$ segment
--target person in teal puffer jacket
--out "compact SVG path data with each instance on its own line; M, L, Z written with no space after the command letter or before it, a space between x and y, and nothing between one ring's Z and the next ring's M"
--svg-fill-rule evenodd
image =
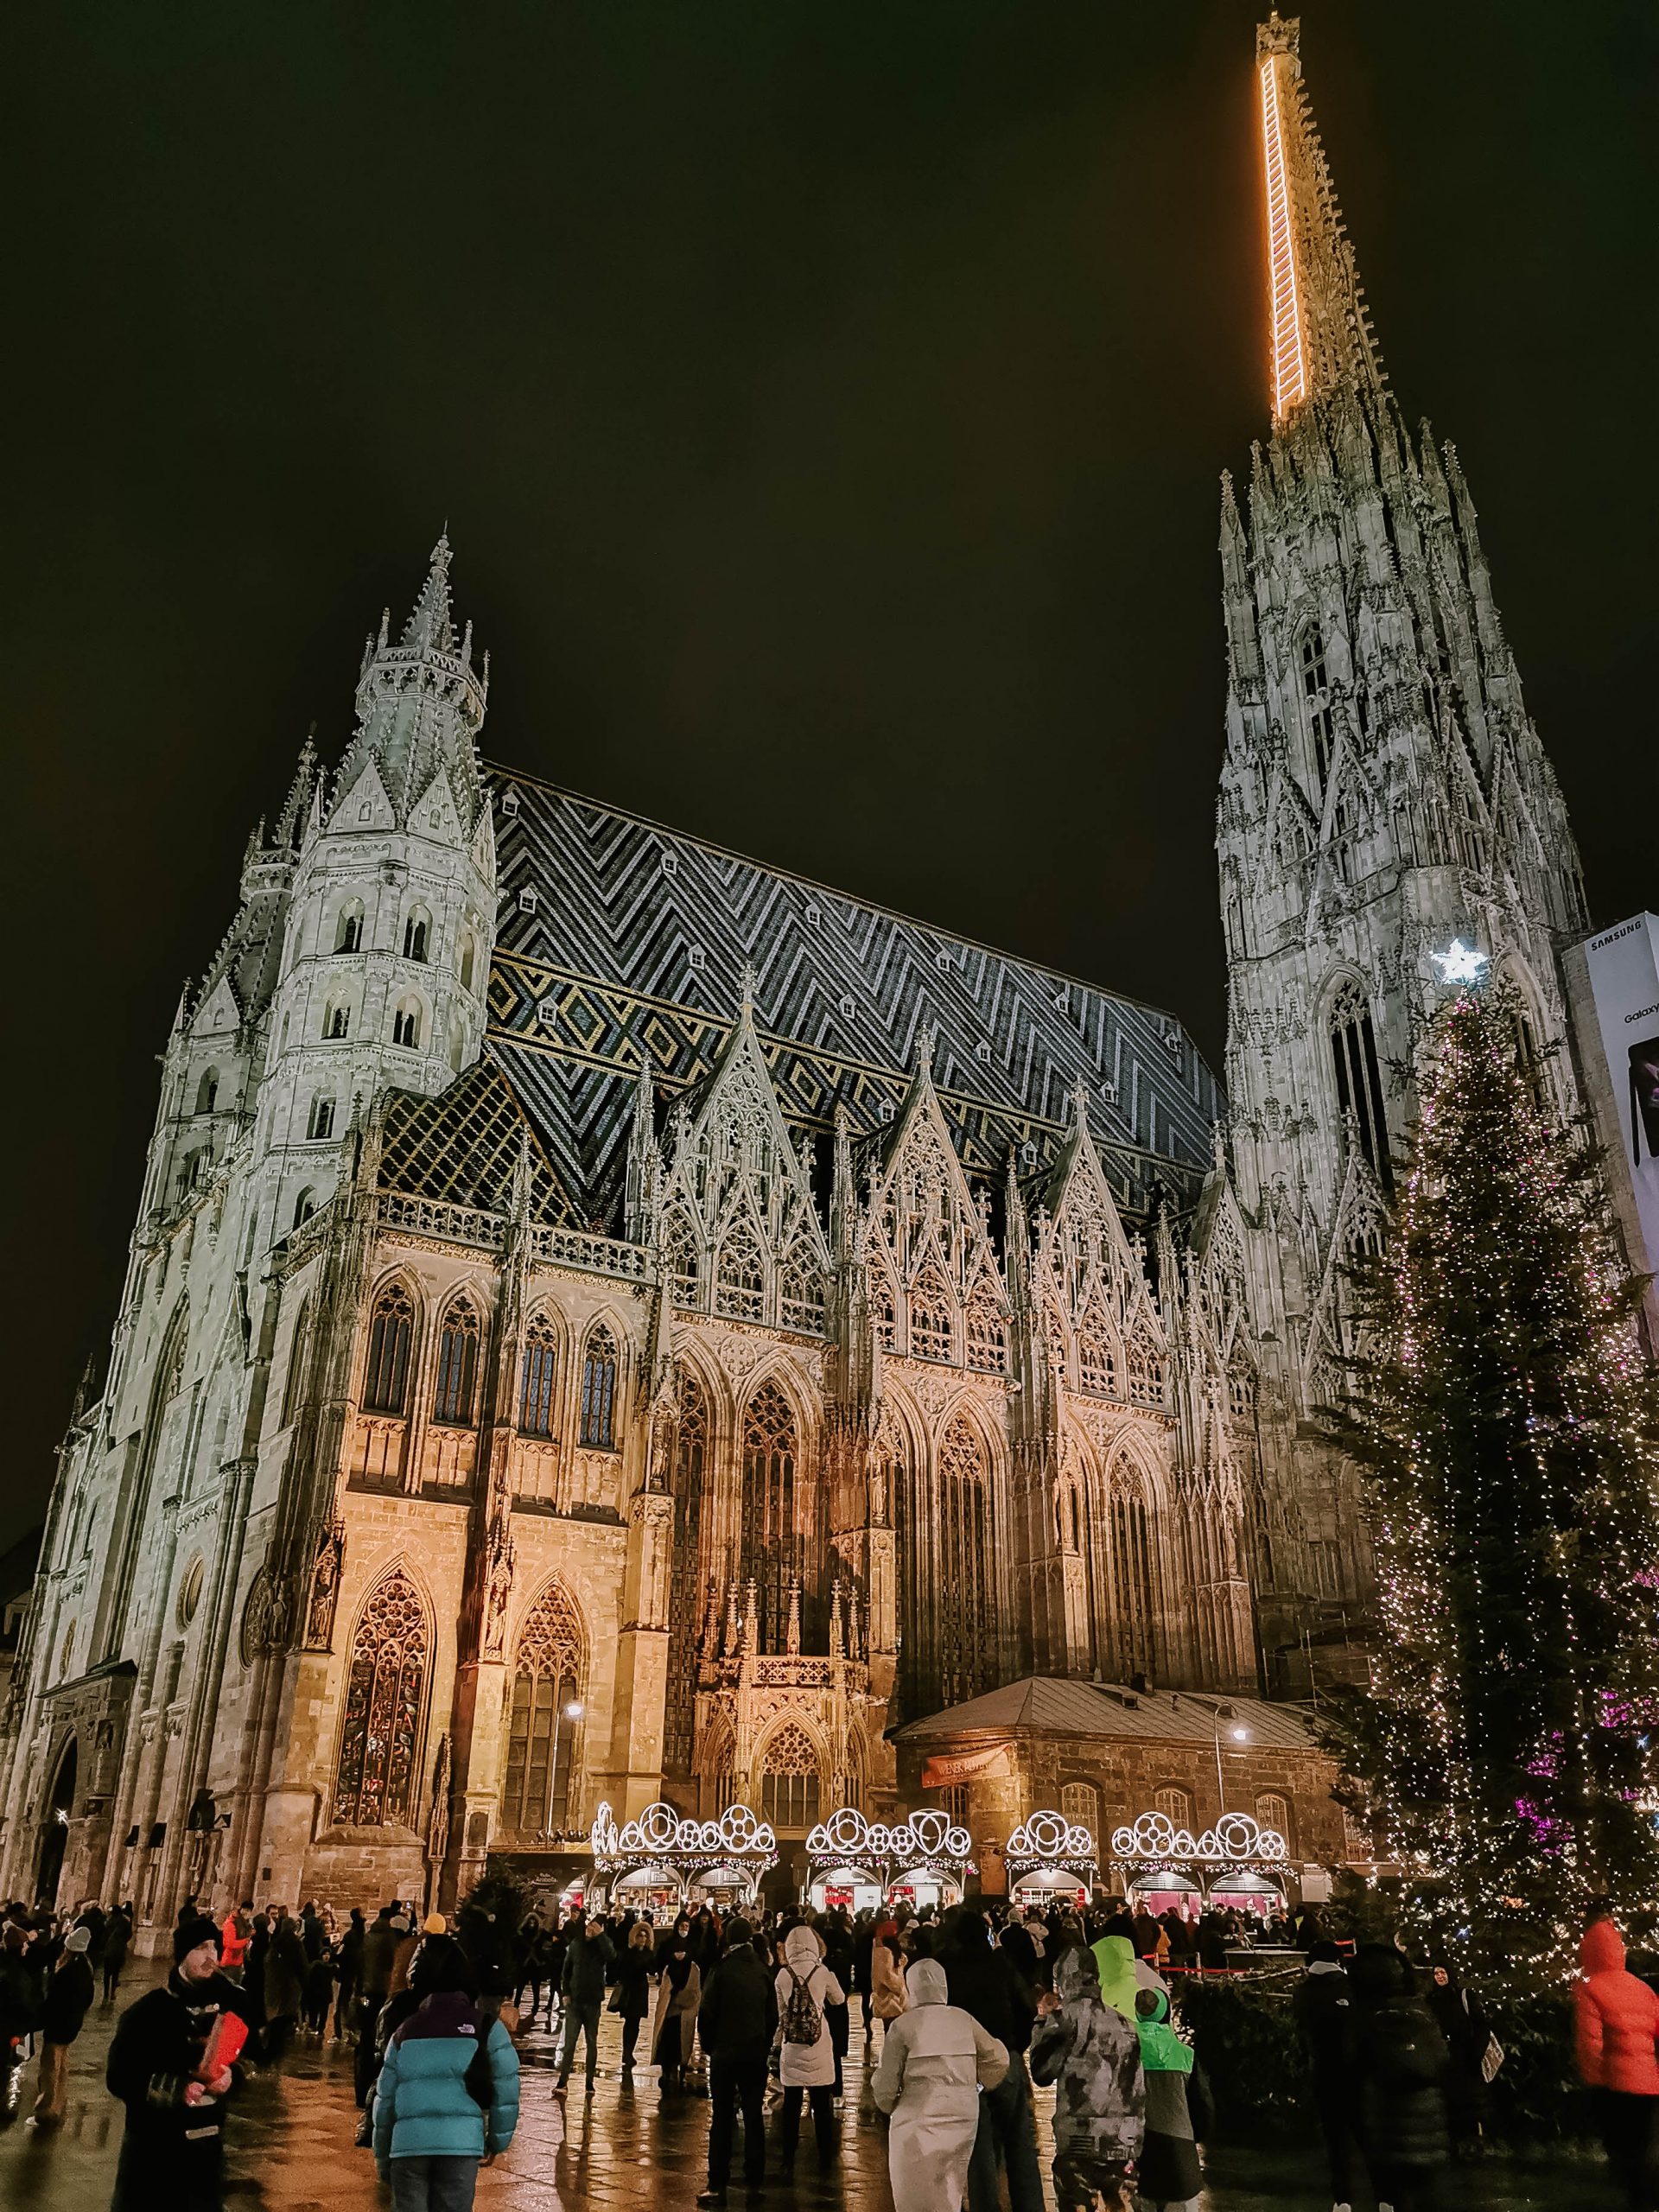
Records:
M518 2112L518 2063L512 2038L499 2019L489 2021L486 2045L490 2075L487 2107L481 2082L468 2082L468 2069L479 2057L480 2011L469 1993L472 1979L464 1954L453 1938L433 1936L423 1941L410 1967L410 1986L422 2002L393 2035L374 2092L373 2148L380 2177L391 2181L394 2212L470 2212L479 2164L509 2147Z

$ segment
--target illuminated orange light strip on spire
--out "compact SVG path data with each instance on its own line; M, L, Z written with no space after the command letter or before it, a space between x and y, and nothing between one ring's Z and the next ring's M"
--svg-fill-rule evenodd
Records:
M1260 65L1269 251L1274 418L1280 420L1306 395L1306 366L1280 105L1277 57L1269 55Z

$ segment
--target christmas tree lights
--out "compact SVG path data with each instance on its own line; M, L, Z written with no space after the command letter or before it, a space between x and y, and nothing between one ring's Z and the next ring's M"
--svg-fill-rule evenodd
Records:
M1541 1112L1518 1059L1516 1012L1501 995L1468 986L1441 1014L1426 1054L1421 1114L1389 1247L1358 1290L1360 1345L1340 1440L1369 1471L1384 1630L1370 1694L1349 1702L1344 1756L1382 1823L1419 1928L1457 1947L1470 1968L1554 1974L1570 1957L1592 1898L1607 1897L1619 1912L1659 1904L1659 1858L1649 1740L1659 1726L1659 1383L1636 1332L1637 1287L1624 1281L1607 1235L1599 1175L1582 1142Z

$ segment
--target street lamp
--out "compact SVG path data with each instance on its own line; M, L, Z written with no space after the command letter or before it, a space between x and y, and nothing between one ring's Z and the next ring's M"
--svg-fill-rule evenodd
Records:
M548 1811L550 1818L556 1789L556 1774L559 1732L556 1724L553 1738L549 1783ZM572 1700L563 1707L563 1717L574 1721L581 1718L584 1709L580 1702Z
M1217 1821L1227 1811L1222 1756L1222 1731L1218 1719L1216 1723L1214 1734L1218 1802ZM1234 1726L1228 1732L1234 1741L1243 1745L1249 1741L1249 1732L1244 1726Z

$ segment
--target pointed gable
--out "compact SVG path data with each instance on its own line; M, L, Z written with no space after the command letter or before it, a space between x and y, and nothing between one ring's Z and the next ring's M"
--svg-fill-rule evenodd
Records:
M366 759L349 785L340 792L324 825L327 832L341 834L384 832L396 829L396 815L376 760L372 755Z

